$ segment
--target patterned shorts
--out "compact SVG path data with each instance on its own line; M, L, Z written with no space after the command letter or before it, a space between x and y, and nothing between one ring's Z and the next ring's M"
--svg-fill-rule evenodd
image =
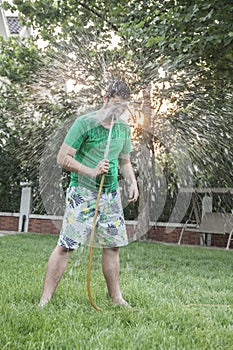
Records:
M63 220L63 224L58 242L60 246L70 249L76 249L84 244L89 244L94 215L96 206L97 193L85 188L77 186L67 188L66 201L66 208ZM127 236L119 189L115 191L101 194L94 238L94 246L101 247L115 247L124 246L128 244Z

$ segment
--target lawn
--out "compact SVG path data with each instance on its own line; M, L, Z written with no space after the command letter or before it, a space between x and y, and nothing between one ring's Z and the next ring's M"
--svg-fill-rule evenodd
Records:
M94 250L91 284L93 297L97 305L102 308L104 312L98 312L90 306L86 290L86 281L88 257L88 247L84 247L79 253L74 253L70 260L67 270L50 304L41 309L37 306L40 296L46 264L50 253L56 243L57 237L51 235L21 234L16 236L8 235L0 238L1 286L0 335L0 349L5 350L43 350L61 349L68 350L110 350L123 349L142 350L157 349L168 350L172 349L203 350L233 349L233 251L196 247L166 245L153 243L135 242L120 250L121 264L121 284L124 297L132 304L132 309L113 306L107 298L105 282L101 270L101 252L98 248Z

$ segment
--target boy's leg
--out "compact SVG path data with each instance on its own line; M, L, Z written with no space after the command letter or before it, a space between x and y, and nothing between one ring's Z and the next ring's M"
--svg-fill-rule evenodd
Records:
M60 247L62 246L57 245L53 251L49 259L47 266L44 282L44 286L42 295L40 301L39 306L43 306L48 303L48 302L52 297L61 278L66 268L70 255L72 251L70 251L66 248Z
M129 307L129 305L123 298L121 294L120 287L120 264L119 253L118 248L103 248L102 259L102 268L103 272L107 285L109 297L110 297L114 304L124 305Z

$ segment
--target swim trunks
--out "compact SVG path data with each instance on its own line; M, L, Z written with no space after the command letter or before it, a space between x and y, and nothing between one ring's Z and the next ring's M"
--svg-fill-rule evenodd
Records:
M64 215L62 227L58 243L59 245L68 249L76 249L82 245L90 243L90 237L95 211L98 192L94 192L86 188L78 186L72 186L67 189L66 200L66 210ZM105 248L110 247L118 247L127 245L128 243L124 217L119 189L111 192L101 194L98 212L97 221L94 238L94 246Z

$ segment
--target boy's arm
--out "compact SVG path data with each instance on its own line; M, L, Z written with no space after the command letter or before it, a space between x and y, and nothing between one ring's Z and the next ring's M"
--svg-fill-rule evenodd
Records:
M65 143L63 143L59 151L57 158L57 163L66 170L82 175L89 176L95 178L96 176L104 174L108 172L109 168L109 161L106 159L101 160L94 169L84 165L74 159L74 156L77 151L78 150L74 148Z
M129 186L129 202L136 202L138 198L139 195L137 183L134 173L133 169L129 156L129 154L124 154L120 159L120 163L119 161L120 167L120 171L123 176L127 181Z

